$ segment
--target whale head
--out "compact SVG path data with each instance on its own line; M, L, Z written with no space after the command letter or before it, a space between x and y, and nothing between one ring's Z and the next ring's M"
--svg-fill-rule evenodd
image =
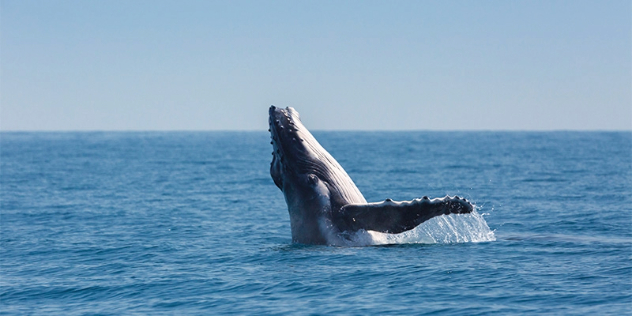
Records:
M291 107L283 108L271 106L269 110L269 128L273 150L273 157L270 168L270 174L277 187L283 191L288 207L292 224L293 236L322 235L317 233L307 234L299 230L320 229L306 224L316 222L327 213L339 210L342 206L352 203L366 203L366 201L349 176L339 164L318 142L301 122L298 112ZM317 243L321 241L301 240L296 241L308 243Z
M311 171L308 165L309 161L313 161L317 158L305 142L306 133L309 133L305 127L301 123L298 112L290 107L284 109L271 106L269 110L269 130L271 134L271 144L273 145L272 160L270 172L275 183L282 191L284 182L285 175L295 177L299 175L307 174Z

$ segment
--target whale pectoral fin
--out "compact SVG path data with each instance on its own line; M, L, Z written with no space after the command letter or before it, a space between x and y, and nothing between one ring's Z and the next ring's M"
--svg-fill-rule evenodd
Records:
M362 229L394 234L403 232L414 228L420 224L436 216L452 214L470 213L473 209L473 205L465 199L459 198L458 196L452 197L447 196L444 198L438 198L430 200L426 197L409 201L396 202L388 199L383 202L363 204L351 204L343 206L339 211L334 213L332 217L334 223L339 227L340 231L356 231Z

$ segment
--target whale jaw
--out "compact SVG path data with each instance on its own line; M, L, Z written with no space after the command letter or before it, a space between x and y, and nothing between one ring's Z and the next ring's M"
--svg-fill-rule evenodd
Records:
M298 112L290 107L284 109L271 106L269 110L269 130L271 134L271 143L273 147L271 167L270 172L275 183L283 192L283 181L302 175L308 176L312 180L316 178L324 182L332 193L331 198L335 199L339 207L351 203L366 203L366 200L343 168L319 143L301 122Z
M290 217L293 241L306 244L334 244L339 232L331 222L331 214L346 205L352 203L367 203L349 176L339 164L318 142L301 122L298 112L290 107L284 109L271 106L269 110L269 128L273 153L273 158L270 167L270 174L275 184L283 193L287 204Z

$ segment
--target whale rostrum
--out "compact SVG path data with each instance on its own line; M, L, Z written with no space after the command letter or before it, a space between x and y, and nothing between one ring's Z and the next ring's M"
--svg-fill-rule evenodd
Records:
M465 199L457 196L431 199L426 196L408 201L395 201L388 199L382 202L368 203L354 183L342 167L317 141L301 122L298 112L291 107L281 108L271 106L269 110L269 124L273 148L270 174L277 187L283 192L288 208L293 242L305 244L320 244L333 245L344 244L343 239L351 233L361 230L395 234L410 230L422 223L436 216L452 214L471 213L474 206Z

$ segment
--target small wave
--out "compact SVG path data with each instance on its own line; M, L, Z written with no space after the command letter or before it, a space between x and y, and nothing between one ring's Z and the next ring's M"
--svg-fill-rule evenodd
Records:
M469 214L455 214L444 216L437 216L423 223L414 229L409 231L398 234L391 234L360 230L348 239L351 246L364 246L377 245L400 244L412 244L417 243L422 244L480 242L487 242L496 240L494 233L489 227L482 215L475 211Z

